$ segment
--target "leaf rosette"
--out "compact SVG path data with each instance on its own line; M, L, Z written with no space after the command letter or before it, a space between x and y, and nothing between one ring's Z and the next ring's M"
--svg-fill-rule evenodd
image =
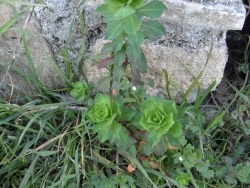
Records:
M116 143L115 144L120 151L124 150L124 151L131 147L135 142L133 138L130 135L126 128L119 123L116 119L119 119L121 116L121 112L119 104L115 101L110 98L109 95L101 94L97 94L94 100L94 104L87 113L87 116L91 121L93 123L92 128L95 133L98 133L98 139L100 142L104 142L108 140L112 143Z
M79 102L83 100L83 98L84 100L86 96L86 92L88 88L88 87L87 83L84 81L80 81L82 82L78 82L72 83L73 88L70 92L70 95L74 98L75 98L77 102Z
M160 140L162 136L166 134L171 136L172 137L176 137L181 135L182 133L180 120L179 122L178 117L178 113L177 108L174 102L170 100L166 100L159 98L154 98L156 97L148 99L142 102L140 109L141 112L137 117L135 121L135 125L142 130L146 130L147 132L147 140L151 146L155 146Z
M189 185L189 181L190 179L188 175L184 173L180 172L179 173L177 177L176 176L176 181L182 185L184 186L188 186Z
M94 105L87 114L93 123L98 124L102 124L103 126L107 126L113 123L114 120L116 116L120 116L121 114L121 112L118 103L110 99L111 98L107 95L101 94L97 94L95 98L95 103Z

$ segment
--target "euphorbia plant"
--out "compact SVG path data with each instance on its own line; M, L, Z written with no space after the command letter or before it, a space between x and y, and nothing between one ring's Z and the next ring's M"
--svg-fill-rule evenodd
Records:
M158 143L163 135L165 135L171 137L177 137L181 135L182 133L181 124L179 120L181 118L182 112L181 113L181 114L178 112L177 107L173 101L155 97L151 97L151 98L146 100L142 102L140 109L140 113L136 118L136 120L134 124L140 129L146 131L146 141L153 147Z
M77 102L79 102L85 99L87 92L88 94L88 88L89 90L87 83L84 81L80 81L78 82L72 83L73 88L70 92L70 95L74 98L75 98Z
M117 121L121 115L121 112L119 104L115 101L110 98L109 95L101 94L97 94L94 100L94 104L90 109L87 114L88 117L94 125L92 127L94 132L98 133L98 138L100 142L104 142L108 140L112 143L115 143L119 148L117 149L123 150L127 148L133 144L134 140L130 137L129 132Z
M156 1L154 0L149 2L146 0L105 0L105 2L97 8L96 12L104 17L107 24L106 38L113 41L104 46L105 51L109 53L110 57L108 57L109 62L110 61L113 80L113 82L117 82L119 83L124 75L124 69L127 65L131 65L132 75L132 80L134 83L138 82L138 72L146 72L146 60L140 46L143 43L144 39L154 39L164 34L165 34L165 30L161 23L155 20L146 20L141 17L146 17L152 19L160 17L166 9L165 5L160 1Z

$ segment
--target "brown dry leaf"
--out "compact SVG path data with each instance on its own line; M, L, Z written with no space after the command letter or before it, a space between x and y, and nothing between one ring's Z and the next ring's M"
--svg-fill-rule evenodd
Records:
M127 171L131 173L135 171L136 169L136 167L134 165L130 164L127 166Z
M150 161L149 164L150 165L152 169L158 169L159 168L159 164L156 162Z

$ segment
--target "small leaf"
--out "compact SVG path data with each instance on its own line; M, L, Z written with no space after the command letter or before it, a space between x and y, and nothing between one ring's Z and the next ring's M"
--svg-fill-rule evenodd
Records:
M124 20L114 19L110 19L107 21L111 23L108 23L107 27L106 36L107 39L111 39L111 40L115 38L123 33L123 28Z
M144 4L146 0L133 0L130 4L130 6L134 8L135 10L139 8L144 5Z
M133 14L125 18L125 22L123 26L124 31L129 34L133 34L132 35L136 33L136 30L137 32L140 28L142 24L141 20L139 19L137 15Z
M122 152L120 151L125 151L129 148L133 148L134 146L135 141L130 135L128 131L125 127L121 126L121 129L119 133L119 136L116 140L115 138L115 143L118 150L118 151Z
M107 3L111 5L116 5L125 6L123 5L127 4L127 0L107 0Z
M111 5L107 3L105 3L103 4L98 7L97 6L96 13L98 14L105 17L113 17L115 13L119 11L119 10L122 6L123 5L118 6L120 5L113 6L115 5Z
M114 55L115 63L116 66L122 66L125 61L126 55L126 51L124 50L120 50L120 51L115 53Z
M102 77L102 79L100 79L97 83L97 88L101 90L102 89L107 89L109 86L112 79L109 77Z
M120 34L122 35L119 35L116 39L112 41L113 49L114 52L120 51L122 48L124 40L124 36L125 38L124 34Z
M147 64L145 56L143 52L142 51L139 55L139 57L137 65L137 69L141 72L145 73L147 70Z
M114 15L114 17L121 19L122 19L134 13L135 13L135 11L131 6L127 5L128 6L121 7Z
M120 118L119 116L119 120L124 121L130 121L134 116L137 112L125 106L123 106L123 108L121 110L122 114Z
M131 64L135 71L136 70L140 72L146 72L147 68L146 70L146 59L140 48L132 46L133 45L128 44L127 48L126 52L127 50L127 55L131 63Z
M126 49L129 60L133 63L131 64L135 67L137 66L135 66L138 61L139 57L141 53L141 50L137 48L136 48L133 46L129 44L128 43L127 50Z
M120 65L116 65L114 68L113 72L113 76L114 80L118 82L119 83L124 75L124 66Z
M150 39L154 39L164 34L165 34L165 29L161 23L157 21L148 21L143 23L144 31L144 35L145 33L146 38Z
M137 31L137 32L131 35L132 34L128 34L128 41L131 45L135 47L139 47L143 42L145 37L143 32L140 30Z
M40 156L45 157L56 154L57 153L59 152L57 151L39 151L34 153L38 154Z
M173 137L177 137L181 135L182 135L181 123L179 122L175 122L175 123L169 130L169 135L170 133Z
M99 69L105 68L109 68L107 67L110 66L113 62L114 58L110 57L108 57L100 61L99 65L98 66Z
M113 50L113 45L111 42L109 43L104 44L104 45L101 50L101 53L105 55L106 55L110 54Z
M150 131L149 132L147 136L147 140L151 147L155 147L159 142L161 138L162 134L158 134L160 133L155 130L153 129Z
M140 8L137 10L138 14L140 14L144 16L146 16L153 19L160 17L162 15L165 10L166 12L166 6L160 1L152 1L150 2L144 6Z
M108 126L102 126L102 123L96 124L93 125L93 130L98 133L98 138L101 143L106 142L104 141L110 140L111 142L115 139L119 138L119 132L121 128L121 126L118 122L114 121L113 123Z

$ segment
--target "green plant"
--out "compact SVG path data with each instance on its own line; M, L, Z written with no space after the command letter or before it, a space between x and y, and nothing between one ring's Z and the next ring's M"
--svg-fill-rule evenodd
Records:
M165 30L161 23L155 20L146 20L141 18L146 17L153 19L160 17L166 9L165 5L160 1L153 1L147 2L147 0L108 0L96 9L97 13L105 17L105 20L107 24L106 38L113 41L104 46L102 51L106 54L110 54L110 57L107 58L101 63L110 65L111 75L113 80L112 84L118 89L122 78L123 78L127 65L130 65L132 73L132 81L134 85L138 84L140 80L138 77L138 72L146 72L146 60L140 46L145 39L154 39L164 34Z
M140 109L141 113L137 115L137 116L136 120L134 124L140 129L147 132L147 140L151 147L154 147L159 142L163 135L167 136L168 139L172 139L171 138L180 136L182 133L181 124L179 120L180 116L183 116L184 114L182 111L181 114L179 109L177 112L177 107L175 103L173 101L161 99L161 98L152 97L152 98L146 100L141 103Z
M190 182L189 177L187 174L181 172L177 174L179 175L176 177L176 181L182 185L184 186L188 186L189 184L189 180Z
M94 101L94 106L90 108L90 109L87 114L89 118L93 123L93 131L97 133L98 133L98 137L99 141L103 143L104 142L108 140L112 143L115 143L118 147L119 149L126 148L130 147L134 142L132 138L129 135L128 131L117 121L121 115L121 111L118 103L113 100L111 100L109 96L101 94L97 94Z
M73 89L70 91L70 95L77 100L75 101L78 102L79 102L86 98L86 95L88 91L88 86L86 82L85 81L81 81L81 82L72 83Z

